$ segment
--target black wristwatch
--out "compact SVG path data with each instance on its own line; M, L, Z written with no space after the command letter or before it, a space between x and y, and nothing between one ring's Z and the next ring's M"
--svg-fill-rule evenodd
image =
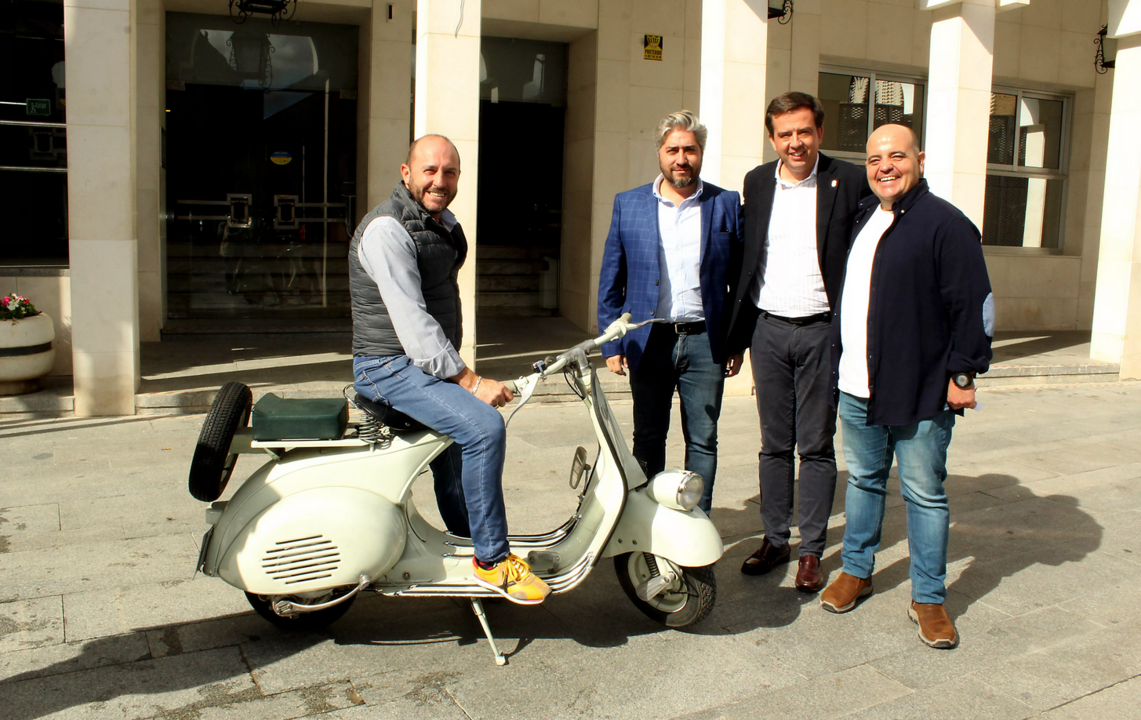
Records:
M956 373L952 375L952 381L959 389L967 389L973 387L973 377L966 373Z

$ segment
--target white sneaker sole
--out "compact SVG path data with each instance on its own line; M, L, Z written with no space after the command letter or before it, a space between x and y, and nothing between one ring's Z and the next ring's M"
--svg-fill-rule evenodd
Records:
M858 603L864 598L868 597L874 593L873 587L869 585L858 592L855 598L847 604L842 606L838 606L821 600L821 607L825 610L834 613L840 614L848 612L855 608Z
M957 646L959 637L956 630L954 637L950 639L938 639L933 641L924 636L922 630L918 617L913 608L909 604L908 611L908 617L918 626L917 634L923 643L932 648L939 649L951 649Z

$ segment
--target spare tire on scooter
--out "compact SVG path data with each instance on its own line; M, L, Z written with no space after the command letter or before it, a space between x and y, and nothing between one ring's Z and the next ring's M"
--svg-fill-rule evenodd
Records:
M195 499L206 502L212 502L222 495L230 477L238 456L230 453L230 446L238 428L247 426L252 406L252 393L248 386L238 382L229 382L219 390L204 421L192 460L189 476L189 491Z

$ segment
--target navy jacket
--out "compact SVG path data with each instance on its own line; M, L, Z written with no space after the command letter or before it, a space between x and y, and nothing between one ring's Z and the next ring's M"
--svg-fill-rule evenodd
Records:
M821 153L817 164L816 229L818 261L830 308L835 307L844 272L852 226L861 200L871 194L864 169L851 163L831 158ZM759 312L751 298L752 287L765 250L776 185L777 160L756 167L746 175L744 182L745 204L743 210L744 239L741 259L734 258L731 285L732 308L730 314L728 349L729 354L741 352L750 346Z
M598 307L598 327L603 330L623 313L630 312L635 323L654 317L657 310L661 272L659 265L660 233L658 219L658 200L653 196L652 183L616 195L611 224L605 246L599 282ZM725 190L705 181L699 201L701 216L700 288L706 325L714 362L724 363L728 356L725 350L727 275L731 255L738 255L741 236L739 221L740 195L736 192ZM644 350L652 326L648 325L628 333L622 340L603 345L602 352L605 357L625 353L630 369L636 369Z
M957 372L985 373L989 367L995 310L978 230L960 210L930 192L926 180L922 180L892 206L895 218L878 243L872 267L868 316L868 369L869 383L868 424L890 426L911 424L933 417L944 410L950 377ZM832 322L832 383L834 399L838 399L838 370L841 351L841 316L843 310L842 292ZM853 231L853 242L880 201L874 197L864 200Z

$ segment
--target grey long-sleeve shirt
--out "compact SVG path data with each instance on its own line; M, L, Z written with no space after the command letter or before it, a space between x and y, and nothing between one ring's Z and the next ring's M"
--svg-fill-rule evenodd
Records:
M412 238L397 219L385 216L374 219L365 229L357 251L362 267L377 286L401 344L414 365L425 372L441 379L448 379L458 374L466 367L457 350L447 338L438 322L428 313L422 292L416 247ZM450 232L459 222L452 213L445 208L439 222Z

